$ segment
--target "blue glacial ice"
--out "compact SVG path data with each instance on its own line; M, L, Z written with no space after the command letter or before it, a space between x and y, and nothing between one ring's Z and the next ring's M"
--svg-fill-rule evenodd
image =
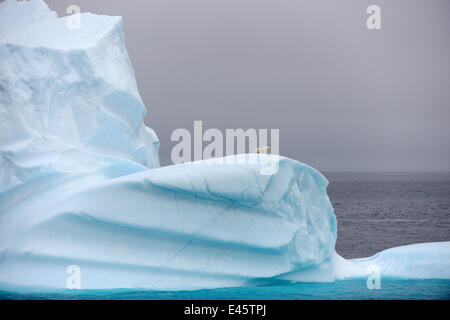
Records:
M82 288L142 288L170 290L254 285L279 280L306 282L323 282L367 276L370 265L375 264L381 268L382 275L400 278L450 278L450 243L419 244L386 250L370 258L346 260L335 253L336 219L326 191L328 181L315 169L294 160L273 155L258 154L229 156L223 164L210 160L160 167L158 157L159 142L155 133L143 123L146 109L139 95L132 67L125 46L121 18L82 13L80 17L81 29L68 29L68 17L59 18L40 0L25 2L8 1L0 4L0 283L21 286L66 288L68 265L80 266ZM271 175L262 175L260 171L275 160L278 164L278 173Z

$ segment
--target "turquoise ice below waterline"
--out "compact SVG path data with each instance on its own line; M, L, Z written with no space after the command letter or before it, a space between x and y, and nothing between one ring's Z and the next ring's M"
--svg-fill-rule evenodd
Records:
M230 288L189 291L160 291L123 289L109 290L68 290L50 291L42 290L36 293L21 289L6 291L0 290L0 299L83 299L87 300L106 299L129 300L133 299L172 300L236 300L240 299L265 300L311 300L334 299L361 299L365 300L376 299L398 299L402 300L421 299L450 299L450 280L381 280L381 289L368 290L365 279L338 281L332 283L290 283L267 286Z
M154 131L143 122L146 110L138 91L133 69L126 50L121 18L84 13L80 15L82 29L68 29L68 17L58 18L41 0L0 2L0 186L0 285L1 290L17 292L14 288L26 287L48 298L62 294L75 297L118 296L157 298L162 295L199 295L227 298L231 295L262 298L339 297L349 290L355 298L366 295L364 281L377 267L383 276L423 285L435 281L422 279L450 279L450 242L419 244L388 249L370 258L347 260L335 253L337 222L327 191L328 181L319 171L296 160L269 154L244 154L164 167L160 167L158 153L159 141ZM65 291L72 276L70 270L81 271L81 288L99 291ZM137 291L142 289L166 291ZM211 289L207 291L181 291ZM35 288L52 288L47 291Z

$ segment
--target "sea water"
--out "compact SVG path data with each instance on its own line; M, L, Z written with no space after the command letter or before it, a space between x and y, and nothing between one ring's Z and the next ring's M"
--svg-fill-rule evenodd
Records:
M142 299L185 300L232 300L236 299L251 300L321 300L334 299L339 300L344 299L348 300L359 299L399 299L403 300L408 299L450 299L450 280L382 280L380 289L368 289L365 279L357 280L342 280L331 283L296 283L267 286L213 289L190 291L160 291L120 289L112 290L62 290L54 291L44 290L32 293L23 289L15 291L0 291L0 299L60 299L66 300L79 299L95 299L138 300Z

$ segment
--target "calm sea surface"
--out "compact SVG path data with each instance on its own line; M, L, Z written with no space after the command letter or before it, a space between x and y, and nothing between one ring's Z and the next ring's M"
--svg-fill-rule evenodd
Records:
M396 246L423 242L450 241L450 173L324 173L330 182L328 193L334 207L338 222L338 237L336 247L337 252L346 258L352 258L370 256L379 251ZM381 290L369 290L364 279L322 284L318 283L280 284L269 286L189 291L174 291L110 290L70 290L30 292L26 289L11 289L0 291L0 299L220 299L404 299L450 299L450 280L381 280Z
M370 256L382 250L397 246L423 242L450 241L450 173L324 173L330 183L328 189L328 193L334 208L338 223L338 234L336 249L339 254L346 258L353 258Z

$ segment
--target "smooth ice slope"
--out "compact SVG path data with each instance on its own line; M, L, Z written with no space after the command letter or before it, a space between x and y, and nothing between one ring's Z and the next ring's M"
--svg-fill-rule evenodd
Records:
M332 207L326 194L327 181L316 170L289 159L281 158L278 174L271 176L260 175L259 170L268 163L261 156L256 164L223 165L199 163L178 165L155 169L98 182L80 179L75 188L85 187L75 193L61 193L62 184L43 191L37 196L16 202L0 209L0 251L4 254L0 267L0 282L27 285L37 285L64 288L67 279L66 268L70 265L79 265L83 273L83 288L105 288L140 287L156 289L183 289L253 285L276 278L293 279L290 273L295 272L295 279L310 275L315 276L309 281L334 281L331 263L336 236L336 223Z
M450 242L437 242L433 243L425 243L409 245L391 248L380 252L371 257L365 258L346 260L336 254L334 260L335 274L338 279L345 279L365 277L374 271L373 267L379 268L380 276L384 278L411 279L450 279Z

